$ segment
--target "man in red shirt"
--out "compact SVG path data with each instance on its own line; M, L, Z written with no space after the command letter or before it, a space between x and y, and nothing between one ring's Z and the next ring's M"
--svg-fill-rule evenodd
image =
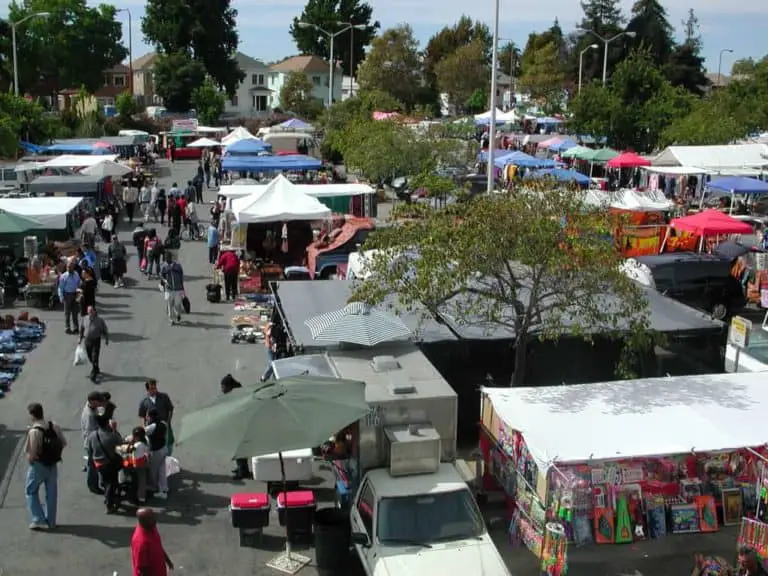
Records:
M174 566L163 547L160 535L157 529L157 522L154 512L146 507L138 510L136 514L138 522L132 537L131 548L133 576L167 576L169 570L173 570Z
M225 297L228 301L230 297L234 300L237 295L238 282L240 266L240 262L238 257L234 250L229 249L222 252L219 257L216 267L222 271L224 277L225 291Z

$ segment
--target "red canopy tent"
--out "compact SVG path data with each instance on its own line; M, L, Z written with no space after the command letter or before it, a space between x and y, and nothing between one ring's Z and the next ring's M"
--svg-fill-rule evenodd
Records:
M650 161L633 152L625 152L607 162L607 166L611 168L632 168L651 165Z
M710 209L696 214L675 219L671 221L670 226L675 229L695 234L701 236L723 234L749 234L753 233L753 228L751 224L743 222L714 209Z

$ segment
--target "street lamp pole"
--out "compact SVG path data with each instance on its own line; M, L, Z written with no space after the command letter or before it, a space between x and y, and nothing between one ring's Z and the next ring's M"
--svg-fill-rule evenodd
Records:
M608 53L608 47L610 43L624 36L631 38L635 38L638 34L633 31L624 31L619 33L612 37L606 39L591 30L585 30L604 43L604 52L602 76L602 85L605 86L607 81Z
M131 96L134 96L134 84L132 42L132 16L129 8L121 8L116 11L121 12L126 12L128 16L128 31L129 39L128 37L129 61L129 88Z
M721 79L721 72L722 58L724 53L728 53L732 54L734 50L730 49L722 49L719 53L718 63L717 78L717 86L720 87Z
M490 118L487 161L487 193L492 194L495 189L495 168L494 159L496 128L497 86L498 56L499 24L500 0L495 0L494 24L492 49L491 87L490 110Z
M582 86L583 70L583 56L587 51L599 48L598 44L592 44L587 47L580 52L579 59L578 82L578 94L580 94Z
M12 49L13 71L14 93L17 97L20 93L19 86L18 73L17 44L16 35L18 26L35 17L46 17L51 14L47 12L37 12L28 15L16 22L10 22L12 33Z
M329 84L328 107L332 107L333 101L334 73L335 66L334 59L334 42L335 38L346 31L355 29L364 30L367 26L360 24L354 24L343 22L336 23L345 27L338 31L333 33L329 32L317 25L312 23L300 21L297 25L301 28L311 28L327 36L330 44L329 49L330 54L329 73Z

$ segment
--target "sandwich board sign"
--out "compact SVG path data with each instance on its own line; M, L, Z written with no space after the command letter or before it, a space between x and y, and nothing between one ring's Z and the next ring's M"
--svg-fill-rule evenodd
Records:
M748 347L750 334L752 329L752 322L749 320L740 316L734 316L731 321L728 337L728 342L735 348L734 373L738 371L740 357L741 351Z

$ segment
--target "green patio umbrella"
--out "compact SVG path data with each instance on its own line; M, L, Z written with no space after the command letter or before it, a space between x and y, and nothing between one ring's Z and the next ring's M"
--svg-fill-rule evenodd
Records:
M0 209L0 235L15 234L22 234L41 227L41 223L35 220L9 212Z
M560 155L561 157L566 159L573 158L580 158L580 155L585 154L592 152L592 149L582 146L577 146L564 151Z
M590 152L578 157L579 159L597 163L607 162L616 157L619 156L620 153L610 148L601 148L594 150L590 150Z
M192 449L207 452L225 452L235 458L247 458L318 446L341 429L365 416L370 410L365 400L365 382L313 376L295 376L250 389L240 389L222 397L206 408L184 415L176 441L177 447L185 444Z

